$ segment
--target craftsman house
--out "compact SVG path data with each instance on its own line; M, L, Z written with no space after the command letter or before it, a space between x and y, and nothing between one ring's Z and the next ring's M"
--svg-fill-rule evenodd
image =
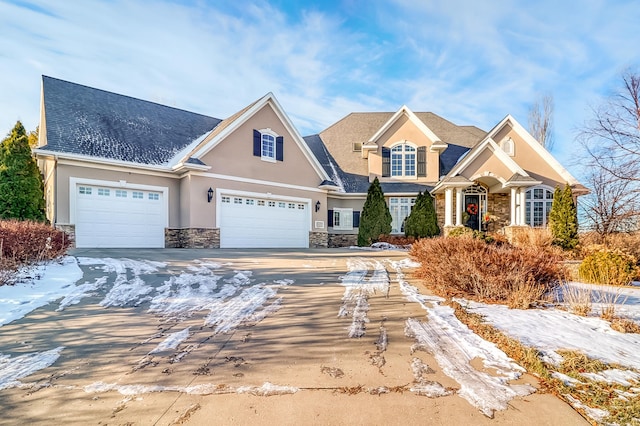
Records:
M458 126L432 113L415 113L405 106L394 113L352 113L320 133L303 139L271 92L226 119L210 117L49 77L43 77L39 147L34 150L44 176L47 216L52 223L74 235L76 247L131 247L294 248L354 245L360 214L369 185L378 176L393 217L393 233L402 233L402 226L419 190L433 193L443 232L457 226L511 230L525 226L545 226L555 187L570 184L576 196L587 191L509 115L487 133L473 126Z

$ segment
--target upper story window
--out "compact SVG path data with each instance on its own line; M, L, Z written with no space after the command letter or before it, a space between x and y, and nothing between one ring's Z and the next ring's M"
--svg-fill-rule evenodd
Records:
M253 145L253 155L256 156L261 157L262 160L272 162L283 161L284 139L283 137L278 135L270 129L266 129L258 130L254 130Z
M410 145L405 143L394 146L391 150L391 176L409 176L411 177L416 176L416 148Z
M390 148L382 147L382 177L409 177L418 178L427 176L426 165L426 146L417 147L404 141Z
M545 227L548 223L548 219L551 209L553 201L553 191L549 188L545 186L540 186L529 189L526 193L525 208L525 218L526 224L535 227Z

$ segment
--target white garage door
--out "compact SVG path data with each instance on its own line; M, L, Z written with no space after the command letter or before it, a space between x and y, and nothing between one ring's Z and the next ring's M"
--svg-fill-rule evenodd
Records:
M266 199L229 195L222 195L219 203L220 233L220 244L222 248L309 248L310 215L308 203L283 200Z
M75 189L76 193L75 218L76 246L80 248L164 248L164 230L166 223L166 208L162 192L157 191L139 190L78 184Z

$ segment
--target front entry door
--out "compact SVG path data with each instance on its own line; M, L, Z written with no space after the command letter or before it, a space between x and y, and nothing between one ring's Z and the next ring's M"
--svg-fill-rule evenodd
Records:
M479 197L476 193L472 195L465 195L465 211L469 217L464 225L474 230L480 230L480 202Z

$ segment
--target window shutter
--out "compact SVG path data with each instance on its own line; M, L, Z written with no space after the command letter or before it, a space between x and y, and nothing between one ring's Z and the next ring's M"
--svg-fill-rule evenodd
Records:
M426 177L426 147L422 146L417 148L417 177Z
M390 161L391 156L391 152L390 148L382 147L382 177L389 177L391 172Z
M352 225L354 228L358 228L359 226L360 216L360 212L358 211L353 211L353 216Z
M276 160L279 161L283 161L283 143L284 139L283 136L280 136L276 137Z
M253 155L256 156L261 156L261 134L259 131L254 129L253 132Z
M330 210L328 210L328 219L327 221L328 225L326 226L330 227L333 227L333 213L334 213L332 209Z

